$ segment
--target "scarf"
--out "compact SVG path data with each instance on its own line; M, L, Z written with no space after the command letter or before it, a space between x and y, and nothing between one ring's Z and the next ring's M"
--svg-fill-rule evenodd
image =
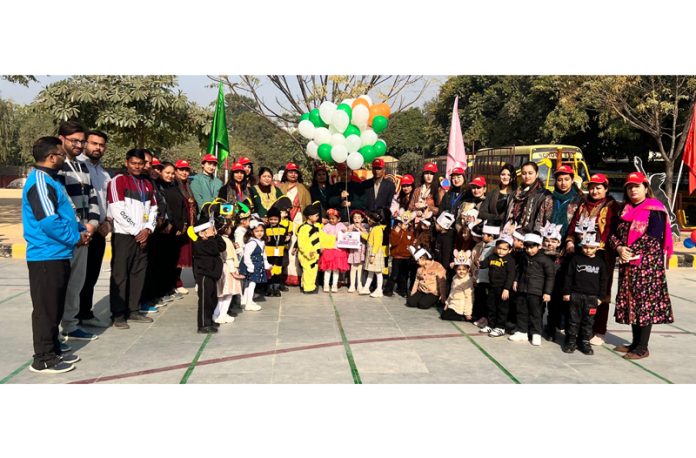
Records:
M659 211L665 213L665 221L664 244L663 248L669 260L673 252L673 242L671 234L671 230L670 219L666 209L660 201L654 198L647 198L635 207L629 202L627 202L621 214L621 219L631 223L627 244L629 246L639 239L647 230L650 211Z
M512 197L513 204L511 211L511 215L508 216L508 220L512 219L515 222L522 226L526 224L526 221L522 221L521 217L529 197L535 193L542 186L541 182L537 179L534 184L531 185L527 188L518 188Z
M577 189L573 185L569 191L563 194L554 189L553 195L553 211L551 221L554 224L562 226L561 233L565 234L569 223L568 212L568 206L578 196Z

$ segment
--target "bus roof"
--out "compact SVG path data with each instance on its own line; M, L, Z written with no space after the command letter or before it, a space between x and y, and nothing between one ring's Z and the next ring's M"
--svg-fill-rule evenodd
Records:
M580 152L581 151L580 147L569 145L542 144L544 145L532 145L512 146L508 146L492 148L484 148L480 149L475 153L479 153L499 150L504 151L509 154L510 150L517 154L528 154L534 151L545 151L543 150L554 151L559 147L565 150L571 150Z

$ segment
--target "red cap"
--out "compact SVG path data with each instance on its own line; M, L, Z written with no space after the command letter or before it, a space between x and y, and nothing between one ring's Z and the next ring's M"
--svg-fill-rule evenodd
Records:
M423 168L423 172L430 172L434 174L438 172L438 169L436 164L434 163L426 163Z
M299 167L294 163L292 162L288 162L285 169L286 173L288 171L294 170L295 171L299 171Z
M408 185L413 185L414 181L414 177L408 173L401 178L400 183L401 186Z
M648 184L649 182L647 178L643 173L639 172L633 172L629 174L628 173L624 187L629 184L641 184L643 183Z
M588 183L603 184L608 187L609 182L607 177L603 174L597 173L599 174L592 175Z
M185 168L189 169L191 168L189 162L186 160L177 160L176 165L175 163L175 168L179 169L183 169Z
M575 174L572 168L568 165L562 165L554 172L554 176L556 176L560 174L568 174L572 176L576 175Z
M158 166L162 166L161 162L157 158L153 158L152 161L151 166L154 167Z
M464 169L461 167L456 167L452 169L450 173L450 177L453 175L464 175Z
M241 164L243 166L247 164L253 164L253 160L252 162L248 157L241 156L237 162Z
M383 169L385 165L385 163L383 159L379 158L378 159L374 159L372 162L372 168L379 168Z
M482 176L477 176L470 182L470 186L482 187L486 187L486 181L484 177Z
M201 163L210 162L212 162L217 163L218 161L216 157L214 155L210 154L207 154L202 158Z
M231 169L233 172L236 171L244 171L244 165L239 162L235 162L237 163L234 163Z

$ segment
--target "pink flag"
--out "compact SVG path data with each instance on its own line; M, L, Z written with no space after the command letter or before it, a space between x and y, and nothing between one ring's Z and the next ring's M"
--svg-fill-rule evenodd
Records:
M448 147L448 152L446 168L446 177L449 177L452 169L456 167L460 167L466 170L467 164L466 154L458 112L458 97L456 95L453 110L451 124Z

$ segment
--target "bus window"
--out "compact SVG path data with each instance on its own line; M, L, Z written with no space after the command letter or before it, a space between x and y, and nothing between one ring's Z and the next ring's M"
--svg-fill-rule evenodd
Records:
M538 178L547 189L548 189L549 185L549 166L545 163L549 161L545 161L539 164L538 163L539 168L538 173Z

